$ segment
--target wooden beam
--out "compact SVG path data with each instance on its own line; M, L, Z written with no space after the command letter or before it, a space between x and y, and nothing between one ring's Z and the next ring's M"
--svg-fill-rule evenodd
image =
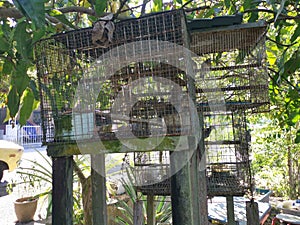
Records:
M91 167L92 189L92 203L93 221L93 225L107 225L107 215L106 194L106 188L105 167L105 155L103 154L98 154L94 155L91 155Z
M73 225L72 217L73 219L73 161L72 156L69 157L65 157L53 158L53 163L52 167L53 171L52 178L52 186L53 184L52 193L52 225Z
M49 156L56 157L76 155L85 154L93 154L116 153L123 153L137 151L141 152L150 151L167 151L180 150L184 150L189 148L189 144L195 145L198 143L188 143L192 140L190 136L186 135L186 136L183 135L181 136L152 137L144 138L137 138L117 140L106 140L100 141L100 139L92 139L88 141L80 142L76 143L75 141L71 143L60 143L60 142L49 144L47 149L47 153ZM149 148L149 146L153 146L153 149ZM132 146L130 148L126 146Z
M147 197L147 225L153 225L157 224L155 222L155 210L154 199L154 195L152 194L148 194Z

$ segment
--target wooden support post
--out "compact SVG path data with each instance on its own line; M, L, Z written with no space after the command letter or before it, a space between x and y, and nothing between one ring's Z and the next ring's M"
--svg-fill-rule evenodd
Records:
M233 196L226 196L227 210L227 224L230 225L234 225L236 224L235 221L234 209L234 205Z
M193 164L195 160L196 154L188 150L184 151L176 151L171 153L171 168L172 174L174 174L171 178L171 191L172 209L173 225L199 225L199 221L197 221L197 215L193 215L196 211L199 215L199 208L193 208L198 206L199 200L199 196L197 191L196 194L194 189L193 191L193 187L198 178L193 176L195 173L191 171L194 169ZM184 166L182 167L183 163L184 161ZM175 175L175 171L178 171Z
M198 187L199 197L199 209L200 207L199 217L200 225L208 225L208 210L207 195L207 191L206 170L206 155L204 141L204 136L202 132L201 135L198 146L197 151L197 159L198 183L199 189ZM201 112L199 115L199 121L200 129L203 130L204 124L204 120L203 115Z
M258 203L253 201L250 201L246 202L246 213L247 221L247 225L259 225L260 223L259 216Z
M52 192L52 225L73 225L72 217L73 219L73 160L72 156L66 157L53 158L53 162L52 169L53 169L52 180L53 185Z
M103 154L98 154L94 155L91 155L91 167L92 189L92 203L93 221L93 225L107 225L107 216L106 195L106 188L105 167L105 155Z
M155 210L154 199L154 195L152 194L148 194L147 197L147 225L155 225Z
M136 200L138 201L134 202L133 211L134 216L133 221L133 225L144 225L144 221L143 208L143 202L140 200Z
M199 173L198 169L198 165L199 161L198 160L199 156L199 152L196 150L191 158L190 162L191 162L191 186L191 198L193 198L192 205L193 214L192 212L194 224L197 225L199 224L204 225L200 223L200 201L201 201L199 193L200 193L199 188L200 190L199 184L198 173ZM205 195L205 199L206 201L206 197ZM207 214L206 217L207 219Z

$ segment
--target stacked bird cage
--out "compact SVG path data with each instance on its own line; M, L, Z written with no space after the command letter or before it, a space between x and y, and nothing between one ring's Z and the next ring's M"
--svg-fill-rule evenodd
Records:
M189 111L191 102L187 100L188 85L186 71L189 66L183 59L183 51L177 48L170 48L170 43L187 46L187 32L184 12L180 9L161 13L151 14L140 18L121 21L115 23L107 17L95 23L93 27L58 34L37 43L35 47L35 52L40 90L42 123L44 134L44 142L53 144L61 142L72 143L76 141L97 140L108 140L124 138L149 137L170 135L181 135L190 133L192 124L184 115Z
M152 152L138 152L134 153L134 165L132 169L132 174L134 177L134 179L136 190L146 195L162 195L160 196L170 195L171 186L170 177L170 156L168 151L154 151Z
M250 137L247 129L246 122L245 112L240 110L232 112L227 111L219 112L210 112L205 115L205 123L209 124L210 132L205 140L205 144L207 160L207 186L209 196L243 195L250 190L251 186L250 160L249 157L249 141Z
M195 67L198 72L196 76L197 96L197 100L200 110L206 111L215 110L218 107L227 110L243 109L255 112L263 112L268 110L269 97L268 96L268 77L266 69L265 56L265 41L266 27L263 22L255 23L243 24L202 29L193 29L191 32L191 42L190 49L198 55L195 59ZM215 106L215 109L210 108Z

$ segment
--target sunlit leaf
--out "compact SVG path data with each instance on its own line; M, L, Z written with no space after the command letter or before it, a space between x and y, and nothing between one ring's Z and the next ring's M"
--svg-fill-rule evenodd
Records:
M293 34L291 38L291 42L294 42L300 35L300 25L299 23Z
M21 125L25 125L27 120L30 116L32 112L33 108L34 100L34 96L31 90L30 89L26 89L24 92L22 99L22 105L20 111L20 117L19 121Z
M154 0L154 11L161 11L163 7L163 3L162 0Z
M298 111L297 111L295 112L294 112L289 115L289 119L291 122L290 126L291 125L294 126L300 119L300 115Z
M268 61L271 66L275 64L276 63L276 59L277 59L276 55L273 54L273 52L267 51L266 54L267 52L267 57Z
M7 98L8 100L8 106L10 114L11 117L15 117L15 116L17 113L19 108L20 98L17 92L17 90L15 86L13 86L10 90L10 91Z

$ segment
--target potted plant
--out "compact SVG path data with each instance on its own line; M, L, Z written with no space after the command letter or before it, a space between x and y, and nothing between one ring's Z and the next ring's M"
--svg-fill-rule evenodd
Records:
M32 221L34 217L36 210L37 210L38 196L35 196L31 197L26 197L18 198L14 203L14 207L18 222L22 222L20 223Z
M35 160L25 159L22 160L28 161L29 165L25 167L20 166L17 170L20 180L12 182L8 185L8 192L16 191L20 197L14 201L14 207L16 216L19 223L28 222L33 220L38 207L38 202L40 203L39 206L40 209L46 209L45 213L46 213L45 217L47 218L50 216L52 203L51 198L51 181L52 176L51 169L51 163L50 159L43 155L41 152L37 151L42 159L38 161ZM46 204L46 208L42 207Z

